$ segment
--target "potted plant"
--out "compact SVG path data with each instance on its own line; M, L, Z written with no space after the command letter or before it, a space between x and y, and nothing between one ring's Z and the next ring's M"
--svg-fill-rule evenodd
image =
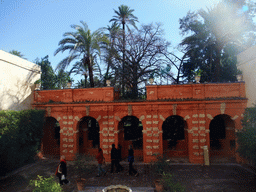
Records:
M243 77L242 72L240 69L237 69L237 73L236 77L238 82L242 81Z
M164 185L162 181L162 176L164 173L165 170L166 172L169 168L169 161L168 163L169 159L166 156L156 155L157 157L156 156L156 161L153 161L152 165L151 163L151 170L153 171L154 175L157 175L157 179L155 181L154 179L155 189L158 192L159 192L163 191L164 187Z
M85 183L86 179L82 178L83 173L84 175L88 174L92 172L93 165L91 163L94 159L93 157L88 154L76 154L75 160L73 161L74 165L74 169L78 176L77 181L76 179L78 191L82 191L84 189L85 185Z
M193 72L195 76L195 79L196 83L200 83L200 79L203 72L203 70L199 69L196 70L191 72Z
M35 90L40 90L42 80L41 82L41 79L39 79L34 82L35 86Z
M174 176L170 173L163 173L162 177L161 182L163 186L164 191L176 191L183 192L185 191L185 187L178 182L176 181L175 180Z

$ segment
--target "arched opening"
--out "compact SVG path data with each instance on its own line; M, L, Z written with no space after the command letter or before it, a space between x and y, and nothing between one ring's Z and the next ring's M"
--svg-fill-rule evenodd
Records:
M227 115L217 115L211 120L209 130L210 128L210 155L213 156L234 157L235 157L235 145L236 147L235 140L235 125L233 120Z
M188 157L188 141L187 124L182 117L177 115L172 115L174 116L169 116L163 123L162 127L163 133L163 154L169 157Z
M83 117L79 122L78 124L79 128L79 138L78 142L79 146L79 153L88 153L92 155L97 155L99 144L100 146L99 129L99 125L96 119L91 117Z
M51 117L47 117L44 125L42 142L42 146L44 155L50 155L59 157L60 153L60 127L59 123L55 118Z
M143 161L143 136L142 132L143 128L142 124L137 117L133 116L126 116L120 121L118 126L119 132L118 137L119 135L119 143L122 147L122 158L124 158L128 156L128 149L129 145L132 145L134 150L134 154L135 158L139 161Z

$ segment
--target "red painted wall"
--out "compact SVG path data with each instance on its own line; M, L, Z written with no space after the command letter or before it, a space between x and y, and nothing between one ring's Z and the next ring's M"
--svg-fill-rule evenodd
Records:
M135 156L145 162L149 162L155 159L154 153L162 154L166 153L170 156L188 156L190 163L203 163L204 160L202 147L206 145L210 148L210 135L209 128L211 120L216 116L222 114L228 115L233 122L235 131L242 128L241 121L243 112L246 107L245 88L244 81L237 83L199 84L155 86L157 85L147 86L147 101L139 102L124 102L114 101L114 88L110 87L86 89L71 89L35 91L33 108L46 109L48 117L53 117L59 121L61 129L60 134L61 138L59 151L66 156L67 160L72 160L81 147L79 147L79 121L84 117L93 117L98 121L100 129L100 146L103 150L104 155L107 161L110 161L111 144L115 143L116 147L119 143L124 144L123 154L125 158L127 141L123 141L119 133L120 132L119 123L124 116L135 116L142 122L143 128L143 150L135 150ZM162 125L166 118L172 115L179 115L186 121L187 127L185 131L186 135L185 140L178 143L176 150L166 151L166 144L162 138ZM230 139L234 139L234 131L227 130L226 150ZM87 143L84 149L95 155L98 149L91 149ZM223 153L228 156L234 156L234 151L227 150Z

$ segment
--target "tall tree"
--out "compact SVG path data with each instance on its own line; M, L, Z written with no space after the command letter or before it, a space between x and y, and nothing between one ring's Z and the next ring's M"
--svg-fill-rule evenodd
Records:
M135 22L138 22L138 18L137 17L133 15L134 10L129 8L127 5L122 5L118 7L118 11L116 10L114 10L115 14L116 14L113 19L110 20L110 22L113 22L122 24L123 34L123 60L122 71L124 74L125 66L125 31L125 27L126 25L129 30L129 28L128 24L132 24L131 25L136 28ZM122 79L122 85L124 85L124 76ZM122 86L122 92L124 95L124 86Z
M169 44L163 37L163 31L160 24L151 24L147 25L143 25L137 30L130 30L126 35L126 44L127 42L125 53L126 61L125 66L126 64L126 69L122 75L124 78L124 87L126 87L126 92L130 95L128 97L137 98L139 89L139 85L144 82L145 82L145 78L149 77L152 72L157 72L161 65L163 57L162 52L166 51ZM122 49L122 41L121 39L115 42L114 48L121 53ZM117 54L117 60L120 59Z
M49 60L48 59L48 55L43 58L40 59L42 60L36 59L36 64L40 66L41 68L41 86L43 90L51 89L55 89L56 87L56 80L57 82L56 76Z
M214 71L212 74L212 80L216 82L221 80L221 59L225 50L225 47L231 45L231 44L236 46L242 48L245 35L255 29L251 18L246 13L242 11L241 6L237 6L237 4L230 2L226 0L219 3L212 8L206 11L201 9L198 13L193 13L189 12L186 17L180 20L180 27L182 35L191 34L184 38L180 44L183 48L190 60L187 64L192 65L190 68L197 68L204 63L209 66L210 70Z
M59 52L63 52L67 50L69 50L69 56L64 59L58 64L56 69L64 70L71 62L77 59L79 60L80 65L84 65L85 69L87 66L89 71L90 86L94 88L93 69L93 64L95 64L98 57L96 57L100 55L101 43L107 41L107 39L101 30L96 30L95 32L91 32L91 31L88 27L88 26L85 22L81 21L82 26L76 25L71 25L71 28L75 29L77 31L73 32L68 32L64 33L64 39L62 39L59 43L59 48L55 51L54 55L58 54Z

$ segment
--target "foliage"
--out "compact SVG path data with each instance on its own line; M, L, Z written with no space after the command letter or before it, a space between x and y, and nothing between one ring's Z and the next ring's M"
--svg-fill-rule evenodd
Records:
M69 55L58 64L56 69L60 69L58 70L63 71L69 64L75 60L79 60L75 64L81 66L83 65L85 70L87 67L89 72L90 86L94 88L93 70L93 66L98 64L97 63L97 59L101 52L101 47L103 43L108 43L108 41L107 37L103 34L102 30L96 30L95 32L91 32L91 31L88 27L88 26L85 22L81 21L82 26L76 25L71 25L71 28L75 29L75 32L68 32L64 33L64 37L59 43L59 48L55 51L54 55L58 54L59 52L63 52L67 50L69 50Z
M27 59L23 57L25 56L20 52L16 50L12 50L8 52L10 53L24 59Z
M125 52L125 70L121 70L122 68L120 53L122 53L122 37L117 38L113 45L118 54L114 55L112 61L116 65L112 67L117 71L116 76L120 83L124 78L124 83L125 91L130 98L134 99L138 97L138 93L141 88L141 84L146 82L150 74L154 73L158 74L159 69L162 64L163 57L162 52L166 51L167 47L169 44L163 37L163 31L160 24L150 24L148 25L143 25L137 30L131 30L127 33L125 37L126 41ZM123 93L122 97L125 95Z
M163 173L162 177L161 182L162 183L164 187L164 191L167 192L183 192L185 191L185 187L180 184L180 183L175 181L174 176L170 173Z
M91 161L94 161L94 159L91 155L87 154L76 154L75 160L73 161L74 165L75 172L77 173L79 178L81 179L81 178L83 174L87 174L92 172L93 164L92 166Z
M43 130L44 118L45 111L39 110L25 110L23 111L0 111L0 163L1 167L0 168L0 173L4 175L8 172L22 166L27 163L32 162L35 155L40 146L40 142L43 134Z
M54 89L56 88L55 83L56 85L56 76L52 68L50 61L48 60L48 56L44 56L46 57L40 59L40 61L37 57L36 62L36 64L40 66L41 68L41 85L41 89L45 90L50 89Z
M62 192L63 190L60 185L60 184L56 182L53 176L52 176L48 178L43 178L43 176L37 175L38 178L34 180L31 180L29 185L33 187L33 192Z
M247 108L245 111L243 120L242 121L243 129L239 132L237 132L238 151L240 155L250 161L251 161L252 164L256 165L256 104L255 106L251 108Z
M203 72L203 70L199 69L195 70L193 70L194 75L197 76L201 76Z
M34 84L41 84L42 83L41 79L39 79L35 81Z
M154 160L151 164L152 171L156 174L162 174L171 168L168 167L170 167L169 165L167 156L163 155L163 156L157 154L158 155L154 155L158 157L157 158L155 162Z
M209 81L207 82L216 81L220 82L227 81L235 81L236 67L236 54L246 48L246 44L249 40L248 35L255 32L255 25L250 14L253 9L251 9L247 12L243 12L242 5L246 5L244 1L241 6L234 2L222 1L212 8L206 11L202 9L197 12L189 12L184 18L180 19L180 28L182 36L188 35L181 41L180 45L187 58L182 70L185 76L189 80L191 80L191 70L199 68L205 72L202 76L202 81Z

